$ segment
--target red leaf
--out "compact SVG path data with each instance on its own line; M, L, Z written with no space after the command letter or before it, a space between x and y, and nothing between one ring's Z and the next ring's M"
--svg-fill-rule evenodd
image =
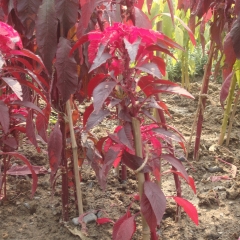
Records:
M129 57L131 61L131 62L135 62L136 57L138 52L139 46L141 42L141 38L137 38L136 41L135 41L132 43L130 43L126 37L123 39L125 46L125 47L127 50Z
M13 137L7 137L7 138L2 140L4 144L9 146L10 147L14 150L16 150L18 148L18 144L17 140Z
M161 72L161 74L165 76L166 74L166 65L163 59L159 57L155 56L152 58L152 62L156 64L157 64L158 67Z
M145 181L147 182L144 182L144 190L140 203L141 207L141 211L146 220L151 231L155 231L158 224L159 225L160 224L166 208L166 198L161 190L157 184L149 181Z
M63 30L64 37L66 37L68 32L71 27L73 27L77 20L78 16L79 4L79 0L73 0L69 1L63 0L57 0L55 6L57 18L60 20L61 28L62 26Z
M111 54L104 52L106 46L105 46L102 44L101 44L98 49L98 50L97 54L89 71L90 72L97 68L103 64L109 59L112 57Z
M52 73L52 61L55 55L57 47L57 24L58 24L56 16L55 7L55 0L43 0L42 4L39 9L36 24L36 34L37 46L38 44L40 54L47 69L50 74Z
M88 84L88 97L90 98L92 95L94 88L101 82L106 78L107 78L108 75L103 73L100 73L98 74L91 79Z
M108 223L114 223L114 221L108 218L98 218L96 221L96 223L100 225Z
M161 78L161 74L158 67L155 63L147 63L143 64L141 66L137 66L136 69L138 69L146 73L151 74L151 75L160 79Z
M62 143L62 134L59 127L59 123L57 122L55 125L55 126L50 135L48 143L48 151L49 161L51 169L51 175L54 176L57 171L59 165L61 161Z
M188 215L197 226L198 224L198 214L196 208L191 204L193 203L191 203L185 199L178 197L173 197L173 198L177 204L181 206Z
M21 49L23 50L14 50L10 51L10 54L23 56L26 57L33 59L35 61L40 64L43 68L44 69L47 71L47 70L41 58L37 55L26 49Z
M12 28L12 27L7 24L3 22L0 22L0 48L1 52L3 52L8 53L11 49L15 49L17 45L20 49L22 49L22 42L20 37L17 31Z
M230 34L232 41L234 51L237 58L240 59L240 48L239 44L240 40L240 15L238 15L238 17L234 22L232 26L232 28L230 32ZM238 5L240 5L239 2Z
M184 177L187 181L188 183L189 181L189 177L184 167L180 161L181 160L179 160L175 157L173 155L167 154L162 154L161 157L162 158L167 161L173 166L180 172L182 173Z
M35 125L32 118L32 110L29 110L28 115L26 119L26 135L32 144L37 148L38 148L38 146L36 138L35 129Z
M24 26L25 30L25 34L28 39L29 39L32 37L35 27L35 21L39 7L40 6L42 1L40 0L22 0L20 1L16 1L17 5L17 15L21 22Z
M93 112L94 108L93 109L93 104L92 104L86 108L83 115L83 126L85 126L91 113Z
M86 126L86 130L88 131L89 130L93 127L100 123L104 118L110 114L110 111L107 109L101 109L98 113L92 112L88 118Z
M144 0L139 0L134 2L136 3L134 4L137 8L142 9L143 3L144 5Z
M131 216L131 214L128 210L125 215L120 218L114 225L113 230L113 240L131 240L133 235L136 230L135 216Z
M2 78L9 86L12 90L17 96L21 101L22 99L22 88L18 81L16 81L18 80L11 77L2 77Z
M227 77L223 83L221 88L220 95L220 102L223 108L224 105L224 102L226 99L228 95L230 86L233 76L236 73L232 72L227 76Z
M178 142L185 141L181 136L179 136L172 132L163 128L154 128L153 131L154 132L159 135L164 139L166 137Z
M150 29L152 28L152 24L148 17L141 9L142 8L134 7L135 15L135 25L136 27L140 27L146 29Z
M28 101L14 101L9 104L14 105L20 105L25 107L30 108L37 111L38 112L42 114L44 114L40 108L33 103Z
M59 42L57 51L56 55L56 59L57 81L57 87L63 99L63 103L66 103L67 101L70 97L70 95L75 93L77 89L78 83L77 65L76 61L73 56L69 57L69 53L71 49L71 45L70 41L62 37L61 37Z
M32 198L36 190L37 186L38 178L34 170L33 171L33 167L30 163L28 159L24 156L18 153L12 152L6 152L8 153L1 152L1 154L5 155L9 155L20 159L27 165L30 170L32 174L33 183L32 184Z
M0 122L2 126L2 128L5 134L8 132L10 123L9 110L8 108L3 101L0 100Z
M93 91L93 102L94 110L96 114L99 112L102 107L104 102L112 92L117 83L118 82L112 81L107 81L100 83Z
M27 165L22 165L24 166L14 166L10 168L7 172L8 175L19 176L29 175L33 173L32 172ZM46 174L48 172L46 168L42 166L32 166L32 168L36 174Z
M123 128L120 129L117 133L117 135L121 143L127 147L129 149L134 152L133 143L132 129L130 125L131 124L126 123Z

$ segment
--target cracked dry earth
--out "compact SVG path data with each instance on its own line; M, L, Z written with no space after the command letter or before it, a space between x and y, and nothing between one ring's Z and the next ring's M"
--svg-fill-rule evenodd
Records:
M192 202L197 208L199 216L199 226L195 226L184 212L180 220L177 224L174 220L176 207L173 201L168 200L166 212L164 218L158 231L159 239L166 240L237 240L240 236L240 151L239 147L240 135L240 106L238 106L237 113L234 123L229 146L225 147L225 142L222 147L216 145L220 129L223 112L219 102L220 84L210 82L207 105L205 112L199 162L191 160L193 153L191 148L188 161L183 163L189 174L194 177L197 189L196 196L189 187L182 181L183 197ZM60 182L56 182L56 190L54 196L51 196L51 190L49 182L49 174L39 175L39 184L34 198L30 200L31 182L31 176L24 177L8 176L8 200L0 202L0 239L18 240L22 239L27 240L31 239L40 240L44 239L51 240L80 239L79 236L75 236L65 227L60 223L61 215L61 187ZM81 184L84 198L83 203L85 212L95 209L100 210L101 214L110 218L114 221L124 214L131 201L132 194L137 191L137 187L134 174L128 171L128 182L124 185L115 177L113 171L109 174L106 192L101 191L93 171L84 163ZM172 117L167 119L169 124L174 125L188 140L198 101L198 95L201 86L200 82L193 82L190 91L195 97L195 101L177 96L163 95ZM88 239L97 240L106 240L111 239L112 223L101 225L92 222L87 224L88 232ZM22 152L30 159L33 165L40 165L49 168L46 152L38 153L28 145L23 145ZM173 176L165 176L162 183L164 193L168 196L175 194ZM100 137L105 135L110 129L114 129L114 123L106 121L94 129L94 134ZM233 164L237 167L236 177L232 179L231 166L216 160L216 157ZM137 230L133 237L134 240L141 239L139 223L141 219L137 219ZM212 181L217 176L229 176L229 180ZM135 202L131 208L133 213L139 211L139 207ZM70 219L77 217L76 211L70 208ZM69 227L74 228L74 224L70 220ZM14 160L17 164L22 162Z

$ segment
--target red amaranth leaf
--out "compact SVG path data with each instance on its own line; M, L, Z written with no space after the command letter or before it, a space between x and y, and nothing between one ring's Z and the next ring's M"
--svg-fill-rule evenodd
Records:
M157 64L158 67L161 72L161 73L164 77L166 74L166 65L163 59L159 57L155 56L153 56L152 61L153 63Z
M38 146L36 138L35 129L35 125L32 118L34 117L32 117L33 113L33 110L29 110L28 115L26 119L26 135L31 143L37 148L38 148Z
M10 77L2 77L2 78L8 85L17 96L21 101L22 99L22 88L18 81L17 80L17 79Z
M178 197L173 197L173 198L177 204L181 206L187 214L192 220L197 226L198 224L198 214L196 208L193 206L194 205L185 199Z
M75 93L77 89L78 83L77 65L76 61L73 56L69 57L69 53L71 49L71 45L70 41L62 37L61 37L59 42L57 51L56 56L56 60L57 82L57 87L59 91L61 94L63 101L65 104L70 97L70 95Z
M238 15L238 17L234 22L232 28L230 32L230 34L232 41L234 51L237 58L240 59L240 48L239 44L240 40L240 15ZM240 5L239 2L238 5Z
M98 74L91 79L88 84L88 97L90 98L92 95L94 88L108 76L109 75L102 73L100 73Z
M114 223L114 221L109 218L98 218L96 221L97 224L100 225L108 223Z
M12 28L12 27L7 24L3 22L0 22L0 48L1 52L7 53L11 50L16 48L17 45L21 50L23 48L21 39L17 31Z
M141 9L142 8L134 7L135 15L135 23L136 27L140 27L146 29L150 29L152 28L152 24L148 17Z
M131 240L133 235L136 230L135 216L131 216L131 214L129 210L128 210L125 215L120 218L114 225L113 230L113 240Z
M9 110L9 108L5 104L4 102L0 100L0 122L2 126L2 128L5 134L8 132L10 123Z
M138 69L146 73L151 74L151 75L160 79L161 78L161 74L157 65L158 64L152 63L146 63L144 64L140 65L142 66L137 66L136 69Z
M220 102L223 108L224 104L224 103L228 95L230 86L233 76L236 73L232 72L226 77L226 78L222 85L220 93Z
M40 113L43 114L42 110L37 106L33 103L28 101L14 101L8 104L14 105L18 105L33 109L34 110L35 110Z
M89 71L90 72L97 68L103 64L109 59L113 56L112 55L106 52L104 52L106 46L105 46L102 44L101 44L98 49L98 50L97 54Z
M29 161L26 157L19 153L13 152L5 152L7 153L1 152L1 154L5 155L9 155L13 157L21 159L28 167L30 170L32 174L33 183L32 184L32 197L33 197L35 193L37 188L38 178L32 166Z
M7 172L8 175L19 176L29 175L32 174L32 173L28 166L26 165L21 166L17 165L19 166L12 166ZM36 174L44 174L48 173L47 169L45 167L41 166L32 166L32 168Z
M48 151L49 161L51 170L51 174L53 177L56 173L58 169L58 167L61 161L62 143L62 134L59 127L59 123L57 122L50 135L48 143Z
M160 223L164 214L166 207L166 198L161 190L157 184L149 181L145 181L147 182L144 182L144 189L140 203L141 209L141 211L147 222L151 231L156 231L156 228Z
M126 37L123 39L125 46L125 47L127 50L129 57L131 61L131 62L135 62L136 57L138 52L139 46L141 42L141 38L135 39L137 40L132 43L130 43Z
M85 126L91 113L93 112L94 108L93 109L93 104L89 105L85 110L83 116L83 126Z
M16 1L17 7L17 15L24 26L25 28L25 35L29 40L32 36L35 28L35 22L38 10L42 2L41 0L23 0L19 1Z
M56 16L55 7L55 0L43 0L42 4L39 9L37 16L36 27L36 37L38 48L44 63L47 69L50 74L52 73L52 61L55 55L57 47L57 24L58 24Z
M96 87L94 88L93 93L93 102L94 110L96 114L99 112L102 107L104 102L112 92L117 83L118 82L112 81L106 81L101 83Z
M92 112L88 118L87 120L86 129L87 131L91 129L93 127L100 123L104 118L110 114L110 111L107 109L100 109L100 111L98 113Z
M64 37L66 37L68 32L71 27L73 27L77 20L78 16L79 4L79 0L73 0L69 1L63 0L57 0L55 5L56 13L57 18L60 20L61 28L62 26L63 30Z

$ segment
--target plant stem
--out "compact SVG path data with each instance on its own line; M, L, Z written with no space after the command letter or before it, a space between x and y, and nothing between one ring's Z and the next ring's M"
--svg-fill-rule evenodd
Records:
M69 198L68 185L68 170L66 154L66 135L65 126L65 122L62 116L61 115L60 127L62 134L62 159L61 164L63 169L62 170L62 207L63 221L66 222L67 222L69 217L68 214L68 202Z
M234 119L234 117L236 113L237 107L237 103L238 105L240 95L240 91L239 91L236 96L234 103L234 105L233 109L229 122L228 132L226 142L226 146L228 146L229 145L230 137L231 132Z
M236 74L234 74L232 78L231 85L229 91L228 97L227 100L227 104L226 108L224 112L224 116L222 124L221 131L219 137L218 144L221 145L222 145L226 131L229 117L234 96L234 92L236 85L237 81Z
M212 60L213 60L214 46L215 45L213 41L212 40L210 47L208 61L205 67L205 69L203 79L202 86L200 94L198 103L198 107L197 112L199 112L198 116L197 125L196 135L194 151L194 159L197 160L199 159L199 155L200 141L202 131L203 117L205 107L207 98L204 96L203 95L207 94L208 90L209 80L209 78L211 74Z
M121 168L122 166L121 175L121 179L122 181L126 181L127 179L127 170L126 165L122 163Z
M132 120L133 131L135 147L136 154L137 156L142 158L143 156L142 147L141 132L140 127L140 123L138 119L133 117ZM150 238L150 231L146 221L143 215L141 213L142 223L142 230L143 236L142 240L149 240ZM140 199L140 201L143 193L143 185L145 181L145 178L144 173L139 172L138 174L137 172L138 187Z
M66 104L66 108L69 122L69 126L71 139L72 150L73 154L73 158L74 174L76 187L77 199L79 216L83 214L82 194L80 183L79 171L78 166L78 149L74 132L73 124L71 107L70 104L70 100L68 100Z

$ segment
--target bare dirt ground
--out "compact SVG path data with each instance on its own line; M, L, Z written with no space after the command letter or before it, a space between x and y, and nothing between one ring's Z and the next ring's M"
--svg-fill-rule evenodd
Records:
M197 208L199 216L199 226L195 226L186 214L182 213L181 222L175 223L175 204L169 199L164 218L159 229L159 239L166 240L212 240L216 239L223 240L234 240L240 238L240 171L237 170L236 177L232 180L231 166L216 160L216 156L233 164L240 170L240 151L239 147L240 133L240 107L238 107L236 118L234 123L229 146L217 147L216 145L220 129L223 112L219 102L219 96L220 84L211 83L209 87L209 97L205 113L200 155L200 161L192 161L192 148L190 152L188 162L183 163L187 169L189 174L194 177L197 189L196 196L189 187L182 180L183 197L192 202ZM61 185L57 181L55 194L51 197L51 190L49 180L49 174L39 175L38 188L34 197L30 199L31 187L31 176L24 177L8 176L8 200L0 202L0 239L18 240L22 239L51 240L80 239L72 234L61 222ZM111 173L108 178L108 186L105 192L100 189L93 171L85 163L83 167L82 183L84 211L99 210L114 221L124 214L131 201L132 194L137 191L135 177L130 171L127 183L123 184ZM168 118L169 123L177 128L188 139L190 135L193 120L197 105L200 86L200 82L191 83L191 93L195 96L195 100L191 100L177 96L163 96L172 115L172 119ZM87 224L88 238L94 240L111 240L112 226L111 222L100 226L94 222ZM33 165L40 165L49 168L46 152L39 153L25 145L22 151L31 161ZM163 190L166 196L176 194L172 175L163 178ZM111 123L106 121L93 131L98 135L105 135L106 131L114 127ZM212 181L212 176L230 176L229 180ZM133 239L141 239L139 225ZM77 217L76 210L70 209L70 219ZM137 204L133 204L131 209L134 214L140 209ZM76 227L70 220L69 227Z

